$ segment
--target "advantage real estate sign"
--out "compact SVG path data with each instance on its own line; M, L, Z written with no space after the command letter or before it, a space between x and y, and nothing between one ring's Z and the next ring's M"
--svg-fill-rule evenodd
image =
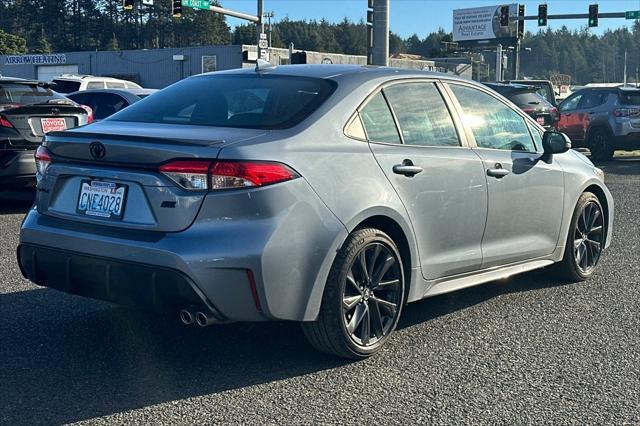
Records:
M501 27L500 22L500 5L497 6L491 6L459 9L453 10L453 40L457 42L489 40L506 39L517 38L517 21L511 18L507 27ZM509 4L509 17L517 17L517 4Z

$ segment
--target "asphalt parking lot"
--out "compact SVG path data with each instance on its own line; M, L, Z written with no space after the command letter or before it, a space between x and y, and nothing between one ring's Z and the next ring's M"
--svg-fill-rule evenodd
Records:
M71 422L149 424L223 423L279 424L341 423L428 424L640 424L640 191L640 157L627 157L604 165L607 183L616 201L615 239L592 280L579 284L557 283L540 271L415 303L406 308L398 333L377 357L361 362L348 362L316 353L305 340L296 323L240 324L205 328L183 327L175 317L158 317L37 287L22 278L14 258L20 222L29 205L29 193L0 198L0 424L58 424Z

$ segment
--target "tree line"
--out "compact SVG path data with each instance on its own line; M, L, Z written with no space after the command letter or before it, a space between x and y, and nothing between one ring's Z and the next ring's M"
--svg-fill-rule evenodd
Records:
M183 7L183 18L175 19L171 17L171 0L156 0L153 6L137 6L133 12L124 12L121 0L1 0L0 5L0 54L44 53L95 50L115 50L227 44L256 44L256 27L252 24L241 25L232 30L222 15ZM640 24L636 20L629 29L625 27L596 36L586 29L570 31L565 27L555 30L549 29L535 33L527 32L522 44L521 69L523 75L538 78L548 78L552 73L571 74L576 85L591 82L622 82L624 51L628 52L627 68L629 76L635 79L636 71L640 65ZM345 19L339 22L292 20L285 18L274 24L270 31L273 47L288 47L291 42L298 49L360 55L366 55L366 26L363 21L355 22ZM403 38L392 32L390 36L390 50L392 54L405 53L431 58L466 54L451 48L452 34L441 28L422 38L416 34ZM493 62L493 56L489 53L484 56L487 62Z

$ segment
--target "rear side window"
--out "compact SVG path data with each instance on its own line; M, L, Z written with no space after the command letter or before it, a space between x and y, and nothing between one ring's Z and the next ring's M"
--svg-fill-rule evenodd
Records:
M394 85L383 90L398 120L403 138L405 144L427 146L459 146L459 140L452 119L441 95L433 83L416 82Z
M35 84L13 83L2 83L0 86L0 104L27 105L41 103L45 103L53 99L64 99L64 97L50 89Z
M292 127L307 117L321 105L335 91L336 83L325 79L277 75L245 74L214 74L194 77L183 80L155 94L144 102L136 103L110 118L118 121L196 125L263 129L278 129Z
M623 91L621 90L619 94L619 99L621 104L624 105L633 105L637 106L640 105L640 91Z
M589 109L601 105L605 103L608 96L608 92L598 91L591 91L586 94L583 98L580 108Z
M108 88L124 88L126 87L124 82L106 82L107 89Z
M70 93L80 90L80 82L54 79L52 82L56 85L52 88L59 93Z
M360 114L367 134L367 138L371 141L377 142L394 143L401 143L400 139L393 117L381 92L378 92L367 104L362 110Z

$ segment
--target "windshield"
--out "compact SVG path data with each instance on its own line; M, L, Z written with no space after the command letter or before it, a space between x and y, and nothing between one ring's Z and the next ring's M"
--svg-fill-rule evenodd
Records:
M80 82L54 79L52 82L56 85L54 87L57 92L62 93L70 93L80 90Z
M26 105L44 103L54 99L65 99L65 97L55 92L49 88L42 87L32 83L10 82L12 83L0 83L0 105L4 104L17 105Z
M630 90L621 90L619 96L621 104L626 105L640 105L640 91Z
M173 85L140 102L136 103L111 117L110 120L133 122L197 125L265 129L287 128L296 125L318 108L330 95L336 87L334 82L322 79L276 75L244 74L236 75L205 75L189 78Z

